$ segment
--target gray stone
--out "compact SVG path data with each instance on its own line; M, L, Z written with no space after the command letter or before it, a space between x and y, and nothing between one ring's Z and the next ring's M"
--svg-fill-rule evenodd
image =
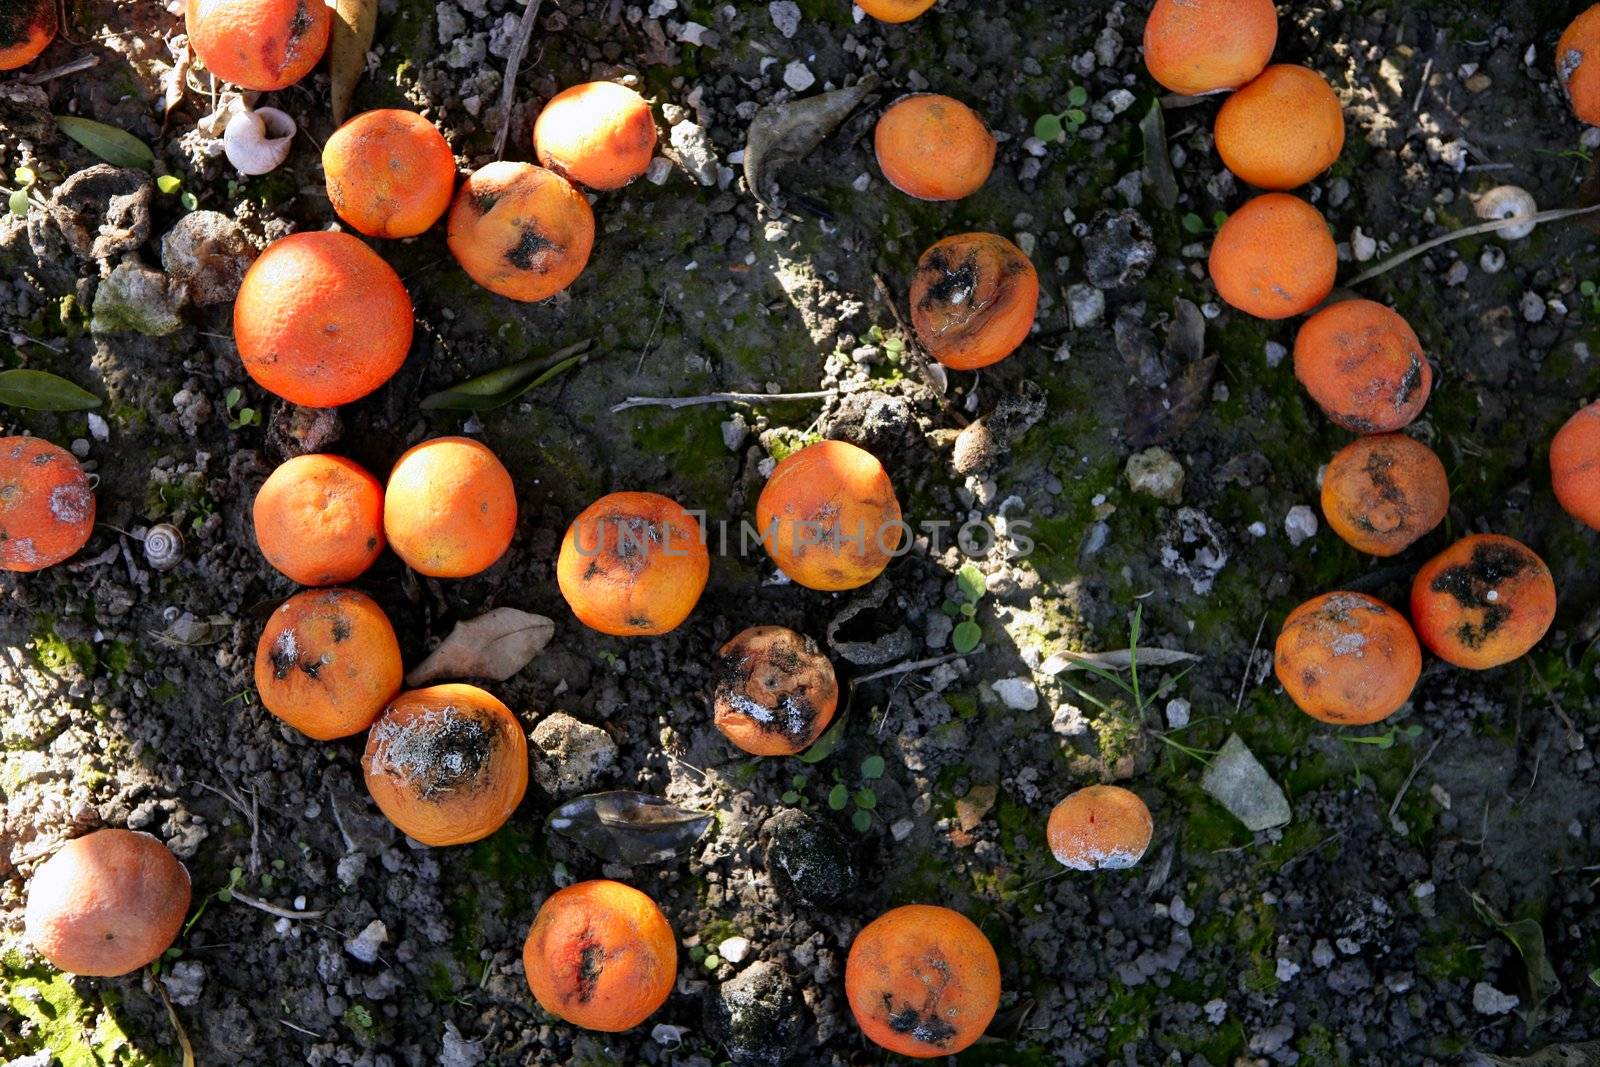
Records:
M787 39L795 37L801 23L802 15L800 7L792 0L774 0L767 5L771 20L782 36Z
M1232 734L1206 769L1202 779L1202 788L1253 832L1287 824L1293 815L1284 793L1237 734Z
M1186 473L1181 463L1165 448L1154 447L1130 455L1125 467L1125 476L1131 489L1170 504L1177 504L1181 502Z
M533 771L536 782L548 793L559 798L569 797L590 788L615 762L618 750L616 744L604 730L582 722L565 713L555 712L540 721L531 733Z
M95 333L120 333L133 332L158 337L171 335L182 327L176 296L169 287L166 275L133 261L126 261L116 267L108 277L100 283L94 299L91 331Z
M346 940L344 944L345 951L354 958L364 963L370 964L377 961L380 948L388 939L388 933L385 924L380 920L374 919L358 934Z
M184 216L162 239L162 262L178 299L201 307L230 302L236 297L244 276L258 255L242 229L230 218L214 211L195 211Z
M1479 982L1474 985L1472 996L1473 1006L1478 1013L1485 1015L1504 1015L1517 1007L1520 1001L1517 996L1504 993L1486 982Z
M1294 505L1285 516L1284 526L1285 532L1292 546L1298 547L1317 533L1320 525L1315 513L1308 505Z
M1149 224L1134 210L1104 212L1095 218L1084 241L1086 259L1084 269L1090 283L1098 289L1119 289L1136 283L1147 275L1156 258L1156 249Z
M1005 706L1014 710L1027 711L1036 708L1039 703L1039 695L1033 681L1019 677L1013 677L997 681L992 684L993 690Z
M670 135L671 143L683 165L702 186L716 185L719 162L708 131L695 123L686 121L673 126Z
M1082 328L1099 323L1104 317L1106 306L1105 293L1091 285L1080 283L1068 287L1067 298L1070 321L1074 328Z

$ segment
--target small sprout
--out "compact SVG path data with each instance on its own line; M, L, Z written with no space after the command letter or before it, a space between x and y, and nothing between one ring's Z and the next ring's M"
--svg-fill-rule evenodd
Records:
M827 802L830 809L836 811L842 811L849 803L850 791L846 785L839 783L834 786L828 795Z
M982 640L982 629L975 620L977 604L987 591L984 573L975 565L969 562L963 565L957 573L957 583L964 602L947 602L962 619L954 628L952 635L952 646L957 653L965 654L975 649Z
M230 430L237 430L247 427L261 424L261 416L256 409L241 405L242 393L239 387L230 387L224 397L228 420L227 424Z
M883 757L875 755L864 760L861 765L861 775L864 780L875 780L883 776L885 769L885 761Z
M158 176L155 181L157 189L164 195L172 195L180 190L183 184L182 178L171 174Z
M865 809L859 809L854 812L851 822L854 828L861 833L866 833L871 828L872 818L871 812Z
M1068 107L1063 112L1041 115L1034 123L1034 136L1045 142L1058 142L1064 140L1065 134L1075 134L1089 119L1083 108L1087 104L1089 97L1088 91L1082 86L1073 86L1067 94Z
M877 798L875 792L869 788L862 787L855 795L855 803L857 808L868 811L874 810L877 805Z

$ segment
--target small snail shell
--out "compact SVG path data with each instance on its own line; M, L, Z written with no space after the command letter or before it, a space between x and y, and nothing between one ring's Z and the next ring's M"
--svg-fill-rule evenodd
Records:
M243 175L259 175L272 172L287 159L297 128L295 121L287 113L274 108L264 107L256 110L242 109L230 119L223 133L224 151L230 163Z
M183 535L174 525L162 523L150 528L144 536L144 551L148 565L159 572L172 569L183 559L185 548Z
M1479 218L1487 220L1500 220L1535 215L1538 211L1538 206L1532 195L1524 189L1511 185L1502 185L1490 189L1476 201L1475 210ZM1535 230L1536 224L1531 221L1502 228L1497 232L1507 240L1516 240L1526 238Z

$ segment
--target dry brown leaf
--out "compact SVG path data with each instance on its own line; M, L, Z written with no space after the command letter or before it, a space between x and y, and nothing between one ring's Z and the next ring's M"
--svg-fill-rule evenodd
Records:
M374 39L379 0L335 0L329 51L332 114L335 125L342 125L349 113L357 84L365 71L367 54Z
M457 624L441 644L405 678L412 687L440 677L464 678L469 677L502 681L514 675L541 653L554 635L554 623L549 618L515 609L502 607Z
M962 829L969 832L975 830L995 804L998 797L998 787L992 784L972 786L965 795L956 801L955 808L958 821Z

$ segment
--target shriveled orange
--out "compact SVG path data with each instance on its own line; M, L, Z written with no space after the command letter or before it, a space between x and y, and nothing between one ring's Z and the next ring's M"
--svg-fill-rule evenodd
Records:
M1529 651L1542 639L1555 618L1557 596L1553 578L1545 562L1527 546L1508 536L1481 534L1462 538L1423 566L1412 581L1411 613L1419 638L1436 655L1453 665L1470 669L1486 669L1509 663Z
M700 528L693 516L671 499L655 493L621 492L605 495L583 511L567 529L555 568L561 593L579 620L589 627L615 636L646 636L667 633L682 623L694 609L709 576L710 559Z
M286 88L309 74L325 52L331 32L331 10L323 0L187 0L185 11L186 29L193 52L215 76L242 88L264 92Z
M968 233L945 238L927 249L919 260L910 288L911 320L919 342L940 363L954 370L975 370L1002 361L1026 340L1034 324L1040 288L1035 267L1021 249L1005 238L989 233Z
M115 977L134 972L157 959L171 946L182 929L192 894L187 869L160 840L146 833L108 827L69 841L36 870L29 882L24 924L26 938L32 947L62 971L85 976Z
M1565 423L1552 440L1549 456L1553 490L1560 504L1572 517L1594 529L1600 529L1600 402L1583 407Z
M253 522L258 545L270 565L297 583L311 587L347 583L366 571L382 552L385 543L382 525L383 489L375 477L351 460L334 455L308 454L292 458L274 470L257 493L253 507Z
M398 109L379 109L356 115L334 132L321 153L327 191L334 209L345 222L370 237L402 238L420 235L433 226L450 206L456 178L456 163L448 143L435 125L415 112Z
M260 386L294 404L319 408L338 407L366 396L387 382L403 365L413 338L414 320L412 302L395 270L358 238L343 232L315 231L289 235L270 244L247 271L234 306L234 335L245 369Z
M1387 604L1361 593L1340 591L1319 596L1298 606L1286 619L1276 643L1274 667L1278 679L1296 705L1312 718L1338 725L1366 725L1386 718L1408 702L1421 672L1421 652L1415 633L1402 615Z
M780 569L791 579L809 588L831 591L853 589L869 583L885 569L909 534L892 484L881 463L868 451L843 441L824 440L794 452L777 465L757 501L756 515L763 546Z
M1143 39L1146 66L1154 79L1175 93L1197 95L1239 88L1256 78L1269 63L1278 35L1277 15L1273 0L1156 0L1146 23Z
M622 1032L642 1023L665 1003L675 984L677 961L675 935L658 905L645 893L618 882L600 879L575 883L550 895L539 908L525 941L523 959L528 985L541 1008L576 1026L599 1032Z
M658 135L650 105L639 93L615 82L599 81L572 86L553 97L540 112L532 134L539 163L572 181L599 191L621 188L645 173L655 153Z
M1268 193L1249 201L1227 219L1215 237L1209 259L1210 274L1223 301L1248 314L1267 320L1283 319L1309 311L1329 295L1335 282L1338 261L1336 245L1320 212L1305 201L1285 193Z
M856 0L856 4L868 15L880 21L888 23L903 23L915 19L933 6L935 0Z
M1600 4L1596 4L1578 15L1560 37L1556 51L1556 71L1574 112L1581 121L1593 126L1600 126Z
M507 550L515 533L518 512L513 479L495 454L481 442L465 437L441 437L422 442L401 455L391 472L384 496L384 528L389 544L405 563L419 573L434 577L460 578L478 574L494 564Z
M719 649L714 667L713 709L715 726L739 749L760 757L798 754L815 742L833 719L840 693L834 668L813 639L780 626L755 626L741 632Z
M960 913L940 906L910 905L893 909L872 921L855 936L846 961L845 980L847 999L859 1027L868 1038L887 1050L917 1059L952 1056L976 1042L997 1011L1001 990L999 962L992 946L977 926Z
M1419 415L1431 392L1432 372L1415 332L1400 314L1371 300L1347 300L1333 304L1309 318L1298 333L1294 348L1294 372L1314 401L1337 425L1357 433L1387 433L1408 425Z
M996 153L996 141L979 115L960 100L939 94L921 93L902 97L885 111L876 124L874 136L875 154L885 178L899 190L920 200L939 201L957 200L976 192L989 179Z
M0 12L0 71L17 69L33 61L54 40L58 27L57 0L8 0Z
M1341 103L1323 75L1300 65L1281 64L1267 67L1260 76L1230 96L1218 111L1214 128L1215 145L1225 165L1240 179L1259 188L1284 191L1304 185L1333 165L1343 148L1345 129Z
M1053 856L1064 866L1081 871L1122 869L1136 865L1146 852L1153 835L1153 820L1147 805L1137 794L1120 786L1099 784L1082 788L1067 796L1056 805L1048 818L1047 837Z
M586 198L568 181L549 169L528 164L503 161L492 163L472 173L460 187L449 216L448 246L461 267L480 285L494 293L523 302L543 301L567 288L585 269L594 243L594 216Z
M97 505L86 474L73 454L49 442L33 437L0 437L0 570L31 573L65 561L81 549L92 533Z
M400 689L403 679L402 657L394 629L381 607L367 595L351 589L307 590L287 599L269 618L257 646L253 677L264 708L307 736L320 741L355 735L368 727Z
M404 692L394 699L370 728L362 763L367 789L386 817L411 838L430 846L465 844L488 836L501 827L522 801L528 782L529 760L523 728L510 709L486 691L471 685L447 684Z
M1404 434L1379 434L1358 438L1335 455L1324 473L1320 504L1330 527L1356 550L1380 557L1397 555L1437 526L1447 514L1450 498L1447 474L1438 456L1426 445Z

